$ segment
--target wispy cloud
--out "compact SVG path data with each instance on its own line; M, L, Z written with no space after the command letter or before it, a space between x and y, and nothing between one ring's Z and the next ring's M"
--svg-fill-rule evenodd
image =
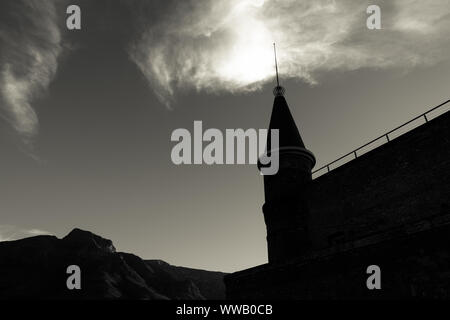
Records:
M37 229L26 229L11 225L0 225L0 242L5 241L9 241L40 235L46 235L51 234L48 232L43 230Z
M2 1L0 5L0 66L0 116L9 123L20 135L27 146L31 147L32 140L38 132L39 124L37 115L32 104L37 98L45 93L57 70L59 56L63 50L61 34L58 21L64 17L64 12L56 9L57 0L16 0L14 1Z
M145 76L161 100L169 106L178 90L192 89L210 91L250 91L260 88L262 84L273 78L273 60L272 43L276 42L279 49L280 68L283 76L302 80L312 84L316 83L318 73L339 70L355 70L361 68L392 68L407 69L419 65L436 63L448 58L450 43L448 35L450 28L450 7L447 0L422 1L408 0L378 1L382 11L382 30L370 30L366 29L367 7L373 2L356 0L312 0L306 1L286 0L187 0L171 2L166 11L155 17L141 6L135 13L139 21L145 21L139 27L140 33L129 49L130 56Z

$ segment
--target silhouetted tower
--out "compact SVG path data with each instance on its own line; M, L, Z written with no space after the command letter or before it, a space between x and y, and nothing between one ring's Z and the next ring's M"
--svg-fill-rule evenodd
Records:
M279 129L279 150L271 150L270 133L268 134L267 153L279 152L279 170L276 175L264 175L265 202L263 210L267 231L267 236L269 263L289 260L290 258L297 257L302 253L306 252L310 247L307 225L308 208L307 201L307 185L312 179L311 171L316 161L312 152L306 149L290 111L284 96L285 89L279 85L278 70L275 50L275 60L277 80L277 85L273 91L275 95L269 129Z

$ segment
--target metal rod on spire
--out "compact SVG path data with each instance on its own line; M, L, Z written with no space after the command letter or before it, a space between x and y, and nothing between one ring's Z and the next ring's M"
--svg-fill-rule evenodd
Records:
M273 43L274 51L275 62L276 72L277 86L279 86L279 80L278 71L277 60L276 49L276 45L277 44Z
M273 94L275 97L284 96L284 93L285 89L281 86L280 85L280 80L278 77L278 68L277 53L277 49L274 41L273 46L273 52L275 55L275 70L277 73L277 85L274 89L273 87Z

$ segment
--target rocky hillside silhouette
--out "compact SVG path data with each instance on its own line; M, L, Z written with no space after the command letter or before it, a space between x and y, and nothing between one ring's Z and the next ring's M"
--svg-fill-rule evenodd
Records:
M223 281L224 273L207 271L173 266L159 260L144 260L137 256L127 253L117 252L111 240L105 239L90 232L74 228L66 237L59 239L54 236L37 236L14 241L0 242L0 299L30 298L35 299L191 299L197 300L225 298L225 287ZM81 270L81 290L67 290L66 281L69 276L66 272L68 265L78 265Z

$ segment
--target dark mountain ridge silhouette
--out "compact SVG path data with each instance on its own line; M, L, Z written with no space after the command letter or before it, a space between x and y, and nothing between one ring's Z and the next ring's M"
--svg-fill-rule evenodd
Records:
M103 238L88 231L75 229L62 239L47 235L38 236L12 241L0 242L0 299L30 298L35 299L186 299L190 300L217 299L225 299L225 287L222 279L225 273L200 270L174 266L160 260L144 260L137 256L129 253L117 252L111 240ZM66 281L69 276L66 272L68 265L78 265L81 270L81 290L67 290Z

